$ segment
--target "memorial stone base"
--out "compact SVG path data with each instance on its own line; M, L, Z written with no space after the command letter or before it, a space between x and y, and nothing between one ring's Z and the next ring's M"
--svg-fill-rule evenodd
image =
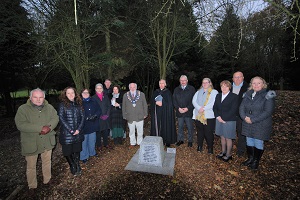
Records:
M125 170L153 173L157 174L170 175L174 175L174 170L176 150L175 148L168 148L166 153L164 150L163 141L161 137L155 136L146 136L141 143L140 148L135 154L125 168Z

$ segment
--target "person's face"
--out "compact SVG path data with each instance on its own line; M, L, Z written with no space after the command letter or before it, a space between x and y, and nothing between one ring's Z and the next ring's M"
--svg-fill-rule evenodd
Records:
M165 88L166 86L166 82L164 80L160 80L162 81L159 81L159 86L161 90Z
M32 103L38 106L41 106L44 102L44 98L45 100L44 95L44 93L40 91L34 91L32 94L31 98L30 99Z
M107 89L108 88L111 86L111 81L107 80L104 82L104 83Z
M72 89L70 88L66 90L66 94L67 98L71 101L74 101L75 97L75 91Z
M103 92L103 87L99 86L98 85L95 89L98 94L99 92L99 94Z
M118 88L116 87L113 88L113 93L116 94L120 93L119 92Z
M233 77L233 81L236 86L238 86L243 82L244 78L242 73L241 72L238 72L234 73Z
M188 82L187 78L183 77L181 78L180 79L180 85L182 86L186 86Z
M210 86L211 85L209 81L207 80L203 80L202 82L202 86L204 89L208 89Z
M262 90L264 86L264 84L262 80L258 78L254 78L256 79L253 79L251 83L252 87L255 92Z
M132 84L129 85L129 88L131 92L135 92L137 88L136 89L136 85L132 83Z
M85 98L91 97L90 96L89 91L88 90L84 90L82 93L82 97Z
M221 89L221 90L223 94L227 94L228 93L230 89L229 88L226 84L222 84Z

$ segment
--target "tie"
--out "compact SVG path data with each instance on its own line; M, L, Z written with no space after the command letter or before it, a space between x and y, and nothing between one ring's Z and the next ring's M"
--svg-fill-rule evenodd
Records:
M132 97L134 100L135 95L134 97L134 93L132 93Z

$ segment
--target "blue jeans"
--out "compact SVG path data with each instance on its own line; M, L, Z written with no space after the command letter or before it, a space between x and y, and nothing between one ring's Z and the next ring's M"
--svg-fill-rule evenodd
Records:
M193 142L193 134L194 130L193 121L191 117L182 117L178 118L178 134L177 141L184 141L184 122L185 122L188 129L188 142Z
M248 137L246 137L247 145L248 146L254 147L253 146L257 148L258 149L263 150L264 148L264 141L262 140L257 139Z
M82 151L80 153L80 160L84 160L89 158L91 156L95 156L96 154L95 148L96 138L96 132L92 132L94 133L86 134L84 136L84 141L82 143Z

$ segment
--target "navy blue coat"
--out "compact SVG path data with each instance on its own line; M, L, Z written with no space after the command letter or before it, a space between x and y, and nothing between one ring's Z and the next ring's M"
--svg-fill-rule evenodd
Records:
M239 111L240 115L243 120L242 129L242 135L245 135L247 137L253 138L261 140L269 140L271 135L272 129L272 115L274 111L275 105L275 99L276 93L273 91L268 91L265 89L261 89L263 90L257 92L252 100L252 93L255 91L250 90L245 93L243 100L240 106ZM244 120L246 116L250 118L252 124L247 124Z
M83 142L84 138L82 131L84 124L84 112L82 108L78 105L73 102L71 102L70 107L66 107L63 103L60 103L59 108L59 120L61 124L61 126L59 138L60 144L64 145L67 144L73 144ZM73 135L76 130L77 130L81 131L77 135Z
M85 134L89 134L100 130L100 127L99 118L102 113L100 108L95 100L96 99L90 98L90 100L88 101L83 101L84 112L85 116L85 121L83 129L83 133ZM93 119L94 120L88 120L92 117L90 116L96 116L94 115L98 116Z

